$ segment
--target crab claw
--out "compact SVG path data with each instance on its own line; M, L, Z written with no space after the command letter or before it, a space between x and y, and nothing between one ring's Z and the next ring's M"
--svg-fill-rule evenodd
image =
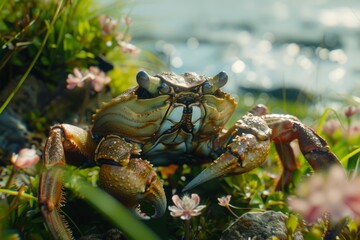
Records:
M225 136L229 140L226 151L212 163L209 167L205 169L188 184L182 191L187 191L196 186L212 179L222 177L244 173L249 171L261 165L265 161L270 149L270 140L271 130L263 119L257 116L253 116L252 114L247 114L237 121L234 126L228 132L230 135Z
M100 169L99 178L102 188L106 190L126 206L134 211L136 215L143 219L149 219L150 217L147 213L141 211L141 204L147 202L151 204L154 209L154 212L151 217L161 217L165 212L167 203L165 193L162 184L158 178L151 164L147 161L135 158L130 160L126 166L122 166L110 164L102 164Z
M243 134L241 135L237 135L233 140L228 146L228 150L224 153L212 163L209 167L205 169L189 183L185 187L183 190L184 192L189 190L203 183L216 178L224 177L228 176L235 175L247 172L257 167L262 164L265 160L268 153L270 149L270 143L269 139L260 140L251 134Z
M182 191L185 192L201 184L216 178L220 178L228 175L233 172L240 167L239 166L239 165L236 157L228 153L224 153L207 168L205 169L184 187Z

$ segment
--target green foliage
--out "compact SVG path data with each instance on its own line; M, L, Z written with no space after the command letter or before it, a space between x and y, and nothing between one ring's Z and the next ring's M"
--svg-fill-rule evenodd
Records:
M286 226L288 231L288 234L291 236L295 233L298 227L298 219L295 215L291 214L290 213L286 222Z
M161 66L160 62L152 55L148 53L140 54L135 54L137 51L136 47L130 44L131 37L128 33L129 23L120 21L119 15L124 5L124 1L112 1L107 4L92 0L56 1L19 0L2 3L0 10L0 56L0 75L4 77L0 85L2 89L10 81L14 81L17 76L23 76L0 109L0 114L30 74L34 74L48 84L55 85L61 85L65 83L66 75L76 67L80 69L86 69L90 66L102 64L100 59L104 59L108 65L113 65L115 73L113 73L113 90L115 95L124 90L124 86L128 86L133 83L133 75L139 67L146 68L156 68ZM110 16L115 16L119 19L110 20Z
M37 237L34 239L47 239L49 236L42 226L43 221L37 209L37 200L36 196L38 190L39 176L29 175L22 170L8 166L6 171L10 171L14 177L15 178L5 178L6 184L11 187L5 188L0 188L0 239L13 239L24 238L29 239L33 237ZM13 190L14 186L21 182L24 178L28 178L29 182L27 184L17 188L17 190Z
M1 12L1 22L0 27L2 31L1 43L3 53L7 56L13 56L8 61L12 64L26 67L28 60L32 60L39 49L41 43L47 30L51 30L44 49L41 53L40 61L35 68L47 77L51 76L54 77L54 71L58 69L71 68L75 66L84 66L94 63L95 56L103 55L112 50L116 47L116 32L104 35L101 28L98 18L100 13L104 14L108 13L98 2L90 0L78 1L60 1L57 3L53 1L21 1L14 3L10 2L2 7ZM60 5L60 12L54 24L50 26L50 21L58 5ZM104 7L109 9L121 9L123 2L118 2ZM7 62L4 62L0 65L2 66Z

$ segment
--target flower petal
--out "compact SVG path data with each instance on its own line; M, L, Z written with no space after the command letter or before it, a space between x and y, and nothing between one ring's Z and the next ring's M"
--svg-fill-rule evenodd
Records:
M183 209L183 207L182 202L178 195L174 195L172 198L172 200L177 207L181 209Z
M191 199L192 199L194 203L194 207L196 207L198 204L199 206L200 198L197 194L191 194Z
M200 205L198 206L193 210L199 212L203 210L205 207L206 209L206 205Z
M24 148L20 150L18 154L13 154L11 157L11 161L13 165L19 168L25 168L36 164L40 159L41 158L37 155L35 150L34 149Z

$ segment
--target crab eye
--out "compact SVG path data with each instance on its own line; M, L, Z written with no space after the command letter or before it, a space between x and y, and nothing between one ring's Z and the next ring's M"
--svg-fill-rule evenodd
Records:
M211 94L215 92L226 84L228 79L228 75L224 72L220 72L220 73L213 77L209 78L208 79L203 85L203 92L209 94Z
M171 89L170 90L170 86L163 82L164 83L161 83L160 87L158 89L160 92L161 93L165 94L169 93Z
M136 78L139 85L140 86L148 91L149 93L154 94L158 94L157 89L160 83L160 79L159 78L148 75L146 72L142 71L141 71L137 74Z
M202 89L204 94L207 94L212 92L213 90L213 84L207 81L203 84L203 89Z

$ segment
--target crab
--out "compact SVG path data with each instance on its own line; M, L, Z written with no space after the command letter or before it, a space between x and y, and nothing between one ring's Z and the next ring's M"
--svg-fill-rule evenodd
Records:
M288 185L292 181L291 176L298 166L290 143L297 138L301 152L314 170L326 169L334 164L340 165L338 158L331 152L327 143L313 130L302 123L293 115L269 114L266 107L259 105L237 120L227 131L224 127L236 109L237 103L231 95L221 90L228 80L228 75L223 71L212 77L207 77L190 72L178 75L169 71L152 76L141 70L136 77L138 85L126 91L101 107L93 116L92 128L87 130L68 124L57 124L51 128L44 150L44 160L45 170L41 175L39 198L41 209L49 230L55 238L71 239L72 235L62 220L59 211L61 204L63 181L61 175L71 153L77 153L99 165L99 185L140 217L146 219L151 218L139 209L139 205L147 201L154 207L154 214L150 217L158 217L164 214L167 204L166 197L162 184L153 166L174 164L199 164L212 162L211 164L185 186L184 192L212 179L244 173L261 165L266 159L270 149L270 141L274 142L283 166L283 172L277 188Z

